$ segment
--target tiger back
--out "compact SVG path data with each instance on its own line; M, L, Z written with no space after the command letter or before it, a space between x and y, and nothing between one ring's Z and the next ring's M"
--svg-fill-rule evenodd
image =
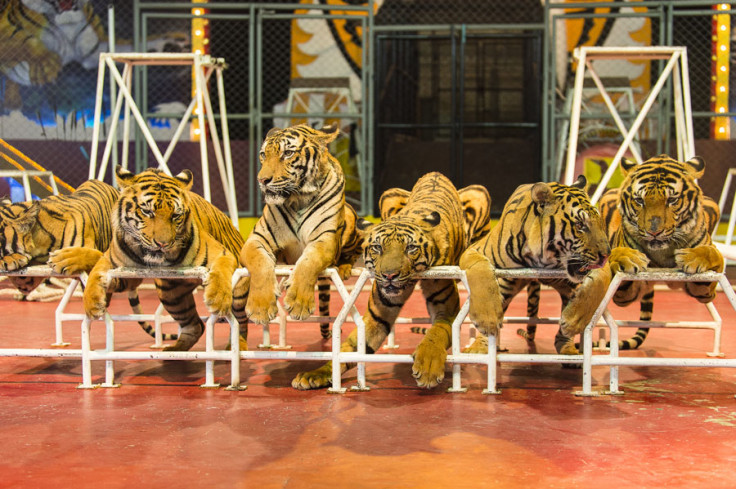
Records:
M704 174L705 163L701 158L695 157L682 163L664 154L639 164L626 158L621 161L621 170L625 177L620 188L606 191L599 204L613 249L611 256L611 267L616 271L636 273L649 267L666 268L677 268L688 273L723 270L723 258L712 243L711 236L720 218L717 202L703 194L695 180ZM654 292L653 283L640 281L622 283L612 299L617 305L624 306L640 300L640 321L652 320ZM685 282L682 286L687 294L704 303L712 301L715 295L716 283ZM639 328L633 337L619 341L619 349L633 349L639 347L648 335L649 328Z
M511 300L525 287L536 281L553 287L561 296L563 308L563 318L555 340L555 347L560 354L576 354L573 336L588 324L578 320L566 323L564 310L577 305L570 301L577 286L591 270L603 266L610 251L601 216L591 204L585 189L587 182L582 175L572 186L555 183L538 183L521 185L512 194L504 207L499 221L486 238L474 244L463 255L459 266L466 271L470 290L470 318L481 333L497 335L503 320L503 315ZM565 270L567 277L563 279L513 279L496 277L495 268L532 268ZM487 339L481 335L468 351L476 353L487 351Z
M366 268L372 271L374 279L367 311L363 318L366 328L366 350L371 353L375 352L385 340L401 309L412 293L418 280L418 274L434 266L457 264L461 254L470 243L488 228L490 219L490 197L483 187L474 186L468 190L467 197L472 192L476 199L464 209L461 199L464 189L458 192L448 178L435 171L420 178L410 193L402 189L391 189L384 192L379 203L383 221L369 229L364 245L364 260ZM446 352L450 345L451 325L459 310L459 297L455 281L451 279L421 280L421 287L433 324L414 352L413 374L420 387L434 387L443 380ZM313 371L299 373L291 385L298 389L308 389L326 386L331 382L332 368L330 362ZM341 346L342 351L357 351L357 333L355 329ZM342 363L343 372L350 367Z
M122 193L114 208L112 222L113 232L111 245L90 273L84 296L85 311L89 317L98 317L104 313L110 293L124 290L131 285L115 279L109 280L106 274L110 269L122 267L206 267L209 272L204 288L204 302L211 314L225 315L230 312L232 303L232 275L237 266L236 254L242 246L243 240L238 231L221 211L191 191L192 175L188 170L172 177L157 169L149 169L137 175L118 167L116 173ZM156 279L155 283L161 303L180 325L180 333L177 342L166 350L187 350L196 343L205 328L198 314L192 292L198 285L197 281Z

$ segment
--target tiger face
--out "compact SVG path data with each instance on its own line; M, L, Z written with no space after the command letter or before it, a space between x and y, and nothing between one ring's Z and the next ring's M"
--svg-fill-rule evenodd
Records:
M30 205L14 204L8 199L4 198L0 200L0 268L8 270L14 270L26 265L28 260L18 260L22 256L30 260L34 254L35 246L32 230L37 221L40 205L38 201L33 201Z
M537 183L532 188L532 198L542 215L543 229L547 228L547 235L542 242L546 244L545 255L550 255L562 265L571 281L580 282L590 270L602 267L605 263L610 252L610 246L605 233L604 223L597 209L592 206L585 190L586 180L582 176L571 186L554 183Z
M309 200L319 189L319 185L326 170L327 161L326 154L328 152L327 145L337 137L338 131L336 127L316 130L307 125L301 125L283 129L274 128L269 131L262 145L259 155L261 166L257 179L267 205L282 205L292 198Z
M118 167L117 172L118 182L121 188L121 196L116 207L113 223L116 233L131 250L148 266L169 266L179 264L183 254L187 252L192 237L191 206L189 191L192 185L192 173L186 170L172 178L159 169L149 169L137 175Z
M695 157L683 163L675 160L666 155L661 155L650 159L639 165L635 162L623 159L620 166L626 177L621 187L621 194L618 208L626 233L646 249L655 250L683 247L689 240L694 231L703 198L701 189L694 180L703 175L705 164L701 158Z
M364 259L366 268L374 274L375 283L382 291L384 296L390 297L399 295L408 288L413 288L417 283L416 275L432 266L436 262L437 249L433 240L426 229L421 225L406 219L395 219L383 222L373 227L366 239L364 250ZM424 222L429 228L436 226L439 221L439 216L435 211L427 216Z

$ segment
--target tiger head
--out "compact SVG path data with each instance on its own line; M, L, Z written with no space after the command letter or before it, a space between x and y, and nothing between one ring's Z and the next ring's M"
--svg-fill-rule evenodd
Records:
M626 233L647 249L658 250L673 247L681 247L689 241L685 238L693 234L701 209L703 198L702 192L695 180L704 174L705 163L699 156L682 163L664 154L648 160L641 164L625 159L621 160L621 168L625 178L621 186L621 194L618 207Z
M604 265L610 252L610 247L605 231L604 223L598 211L591 203L585 189L587 182L582 174L571 186L554 183L536 183L531 188L531 198L534 204L534 212L538 213L541 224L526 230L528 242L539 242L543 248L539 250L542 263L556 263L565 269L570 280L579 283L591 269L599 268Z
M121 190L121 194L113 214L113 226L116 239L122 239L125 245L147 266L168 266L178 264L191 244L193 228L189 190L192 186L193 177L191 172L186 170L173 177L166 175L162 170L151 168L136 175L118 166L116 170L117 180Z
M0 258L13 254L25 255L29 257L33 256L36 246L33 234L33 227L37 222L40 209L40 201L33 201L29 203L14 204L7 198L3 197L0 201Z
M338 136L338 127L327 127L317 131L306 124L283 129L272 128L267 134L259 154L261 168L257 176L260 189L264 196L265 202L270 205L283 205L287 200L303 198L307 201L319 189L325 174L329 156L327 145Z
M441 219L438 212L428 212L422 220L397 216L373 226L364 240L364 260L366 268L373 272L375 283L387 297L396 296L409 287L413 288L417 281L416 275L434 265L439 253L432 232L438 225Z

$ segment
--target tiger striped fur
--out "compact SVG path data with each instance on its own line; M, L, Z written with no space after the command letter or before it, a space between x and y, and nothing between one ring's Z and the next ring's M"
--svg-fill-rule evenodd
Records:
M307 319L315 309L315 285L319 282L320 315L329 316L329 280L317 278L327 267L336 266L342 278L350 276L353 264L362 251L363 231L368 223L358 217L350 205L345 202L344 192L345 180L339 161L330 154L327 145L338 136L337 128L314 129L307 125L298 125L291 128L270 130L263 142L260 153L261 168L258 174L258 182L266 203L261 217L240 252L240 263L249 270L250 276L242 281L242 291L236 295L235 300L244 302L246 316L255 323L266 324L277 315L277 301L280 291L275 272L275 264L280 263L295 265L292 275L282 284L285 289L284 306L293 319ZM329 337L329 324L321 326L322 337Z
M520 185L506 203L499 221L486 238L469 247L460 260L460 267L466 271L470 290L470 318L482 335L466 351L477 353L486 352L488 341L483 335L490 334L497 335L503 320L503 315L513 297L532 281L496 277L495 268L529 268L564 269L567 273L567 279L537 280L556 289L562 299L563 311L560 328L555 339L555 349L561 354L577 354L573 338L574 334L581 331L587 323L566 322L565 310L574 305L573 294L577 285L585 278L589 270L603 265L610 251L602 219L585 192L586 180L582 176L571 186L554 183L541 183Z
M720 217L717 202L703 194L695 179L700 178L705 171L705 163L699 156L682 163L664 154L638 164L634 161L622 159L621 170L625 177L620 188L607 191L602 197L599 206L606 222L609 238L613 249L610 260L610 275L618 271L633 273L646 270L648 266L662 268L678 268L687 273L710 271L723 272L723 258L710 239ZM652 320L654 294L653 283L639 281L622 283L613 298L615 304L625 306L640 300L640 321ZM702 303L711 302L715 296L716 283L684 282L684 291ZM633 337L619 341L619 349L634 349L639 347L647 337L650 328L639 328Z
M373 272L374 279L367 311L363 318L366 328L366 351L374 353L384 341L404 304L415 288L418 273L437 265L456 265L462 252L474 239L487 233L490 226L490 197L483 187L477 186L457 191L449 179L436 172L421 177L410 193L399 188L385 191L379 202L382 220L369 231L364 247L365 267ZM412 371L418 386L430 388L442 383L452 321L459 311L460 304L456 283L452 279L421 280L421 288L433 324L415 350ZM299 389L312 389L330 385L332 377L332 364L328 363L315 370L298 374L292 381L292 387ZM341 346L341 351L357 351L357 333L355 329ZM341 363L342 374L351 366ZM462 204L464 195L474 197L465 199L466 209Z
M122 194L114 206L112 222L113 234L110 246L91 271L84 294L85 311L89 317L99 317L104 313L111 293L127 290L141 280L121 281L107 278L107 271L120 267L189 267L204 266L210 271L204 287L204 302L211 314L225 315L229 313L233 302L231 281L232 275L237 266L236 254L242 247L243 239L228 217L218 209L191 191L193 177L188 169L172 178L159 169L149 169L137 175L118 167L116 173ZM198 341L204 330L192 292L199 284L192 280L156 279L155 283L159 298L165 309L179 323L180 333L176 343L165 349L174 351L188 350Z

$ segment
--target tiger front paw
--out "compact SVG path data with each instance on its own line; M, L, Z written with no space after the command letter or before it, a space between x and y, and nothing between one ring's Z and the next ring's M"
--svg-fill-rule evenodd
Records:
M675 260L678 266L686 273L690 274L701 273L709 271L723 272L723 258L719 251L714 246L704 245L693 248L686 248L675 251Z
M498 335L499 329L503 322L503 310L501 301L493 298L479 299L474 299L471 293L469 311L470 319L478 330L485 335Z
M273 291L264 291L254 287L250 292L247 301L245 311L250 320L258 324L266 325L277 316L278 312L277 299Z
M562 331L566 336L570 337L583 332L586 327L591 321L598 307L602 301L611 282L611 272L609 268L605 266L602 268L593 270L586 276L581 284L576 289L573 296L562 311L560 324Z
M216 314L220 316L227 316L230 312L232 306L233 296L230 281L225 274L214 273L210 273L204 284L204 302L211 314Z
M106 294L103 288L95 287L89 287L84 291L83 302L86 315L90 318L100 318L106 313Z
M284 300L284 306L292 319L301 320L309 318L315 310L315 305L314 288L309 289L301 293L295 285L291 285L287 288Z
M610 269L614 274L618 272L632 274L638 273L641 271L645 271L649 262L648 257L640 251L625 247L617 247L612 250L609 259Z
M418 346L413 355L414 361L412 369L412 374L415 379L419 387L432 388L438 385L444 380L445 372L445 366L447 354L446 350L439 345L425 338Z
M63 274L74 275L90 272L103 253L98 250L83 248L71 247L54 251L50 253L48 263L54 272Z
M292 381L292 387L299 390L308 390L326 387L332 384L332 366L330 362L316 369L311 371L299 373Z
M352 272L352 268L353 268L351 264L343 264L338 266L338 273L340 277L342 280L346 280L351 277Z
M30 256L17 253L13 253L8 255L3 256L0 260L0 270L5 271L14 271L22 268L29 264Z

